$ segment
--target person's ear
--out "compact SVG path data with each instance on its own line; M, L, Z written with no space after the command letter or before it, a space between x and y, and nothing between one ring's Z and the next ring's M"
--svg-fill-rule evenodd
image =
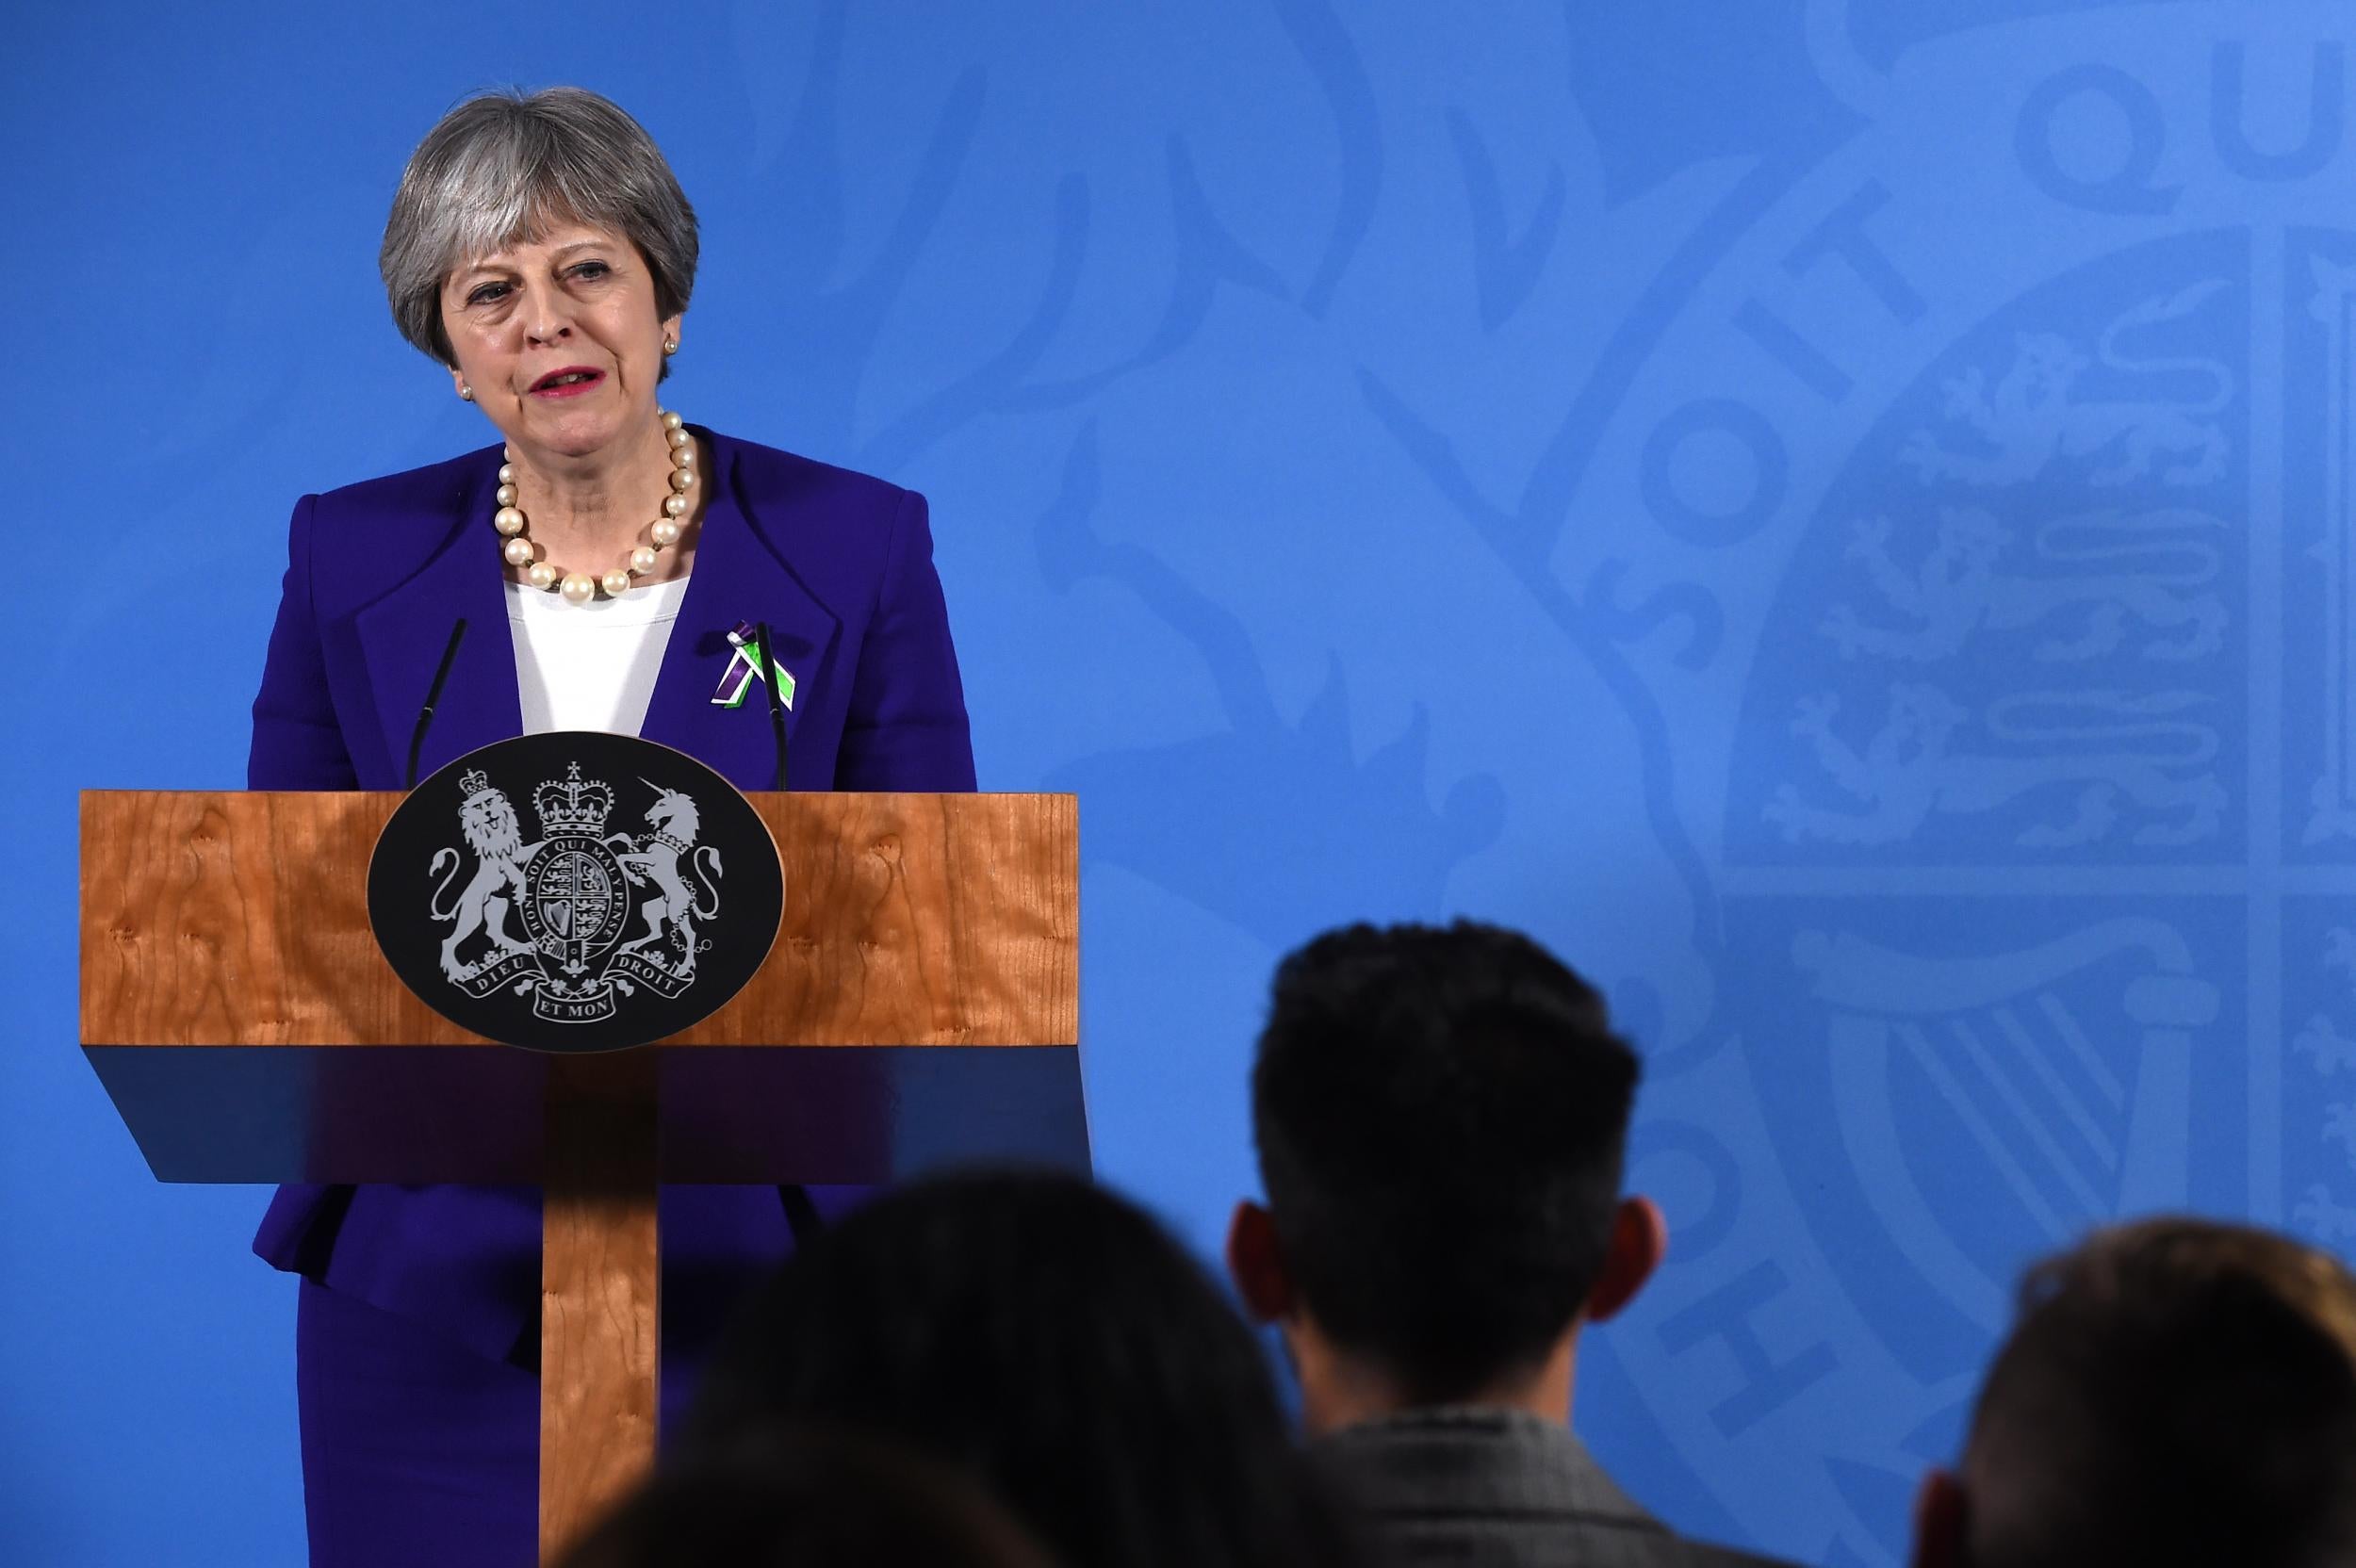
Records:
M663 352L666 357L676 353L683 340L682 335L683 312L673 316L661 323L661 328Z
M1664 1216L1651 1199L1638 1195L1623 1199L1614 1214L1602 1272L1589 1297L1586 1316L1590 1322L1604 1322L1621 1311L1653 1275L1665 1254L1667 1240Z
M1237 1203L1232 1217L1224 1251L1228 1271L1249 1316L1263 1324L1279 1322L1294 1314L1295 1292L1279 1243L1272 1216L1264 1205L1246 1200Z
M1913 1538L1909 1561L1912 1568L1961 1568L1965 1561L1964 1544L1968 1502L1960 1479L1951 1472L1935 1467L1927 1471L1916 1492L1913 1508Z
M452 380L454 392L464 400L472 400L472 394L464 372L453 362L448 368Z

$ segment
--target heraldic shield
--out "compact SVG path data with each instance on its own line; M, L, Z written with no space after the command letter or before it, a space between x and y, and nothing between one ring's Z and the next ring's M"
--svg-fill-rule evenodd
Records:
M384 955L405 985L443 1017L492 1040L550 1052L603 1051L646 1043L687 1029L727 1003L757 972L775 939L782 913L782 872L773 839L748 802L721 776L684 753L634 737L594 732L555 732L495 743L450 763L416 787L385 825L369 862L368 895L370 922Z

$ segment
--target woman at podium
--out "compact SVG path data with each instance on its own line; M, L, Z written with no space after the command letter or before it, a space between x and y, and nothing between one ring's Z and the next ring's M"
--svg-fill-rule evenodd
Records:
M471 99L444 117L414 153L397 190L379 258L396 326L491 423L494 443L440 464L301 498L292 513L287 572L254 713L249 785L260 790L403 788L421 705L465 620L421 755L425 772L492 741L551 728L633 732L691 753L744 788L769 788L778 762L766 703L739 629L765 622L790 717L792 789L958 792L975 785L967 717L922 497L879 481L720 433L663 408L657 390L679 352L699 251L695 216L655 143L623 109L591 92L564 89ZM536 1188L347 1186L281 1188L254 1242L265 1260L301 1276L296 1370L312 1560L323 1568L528 1563L534 1549L540 1205ZM664 1410L676 1408L734 1293L771 1270L827 1203L798 1189L693 1187L663 1193Z

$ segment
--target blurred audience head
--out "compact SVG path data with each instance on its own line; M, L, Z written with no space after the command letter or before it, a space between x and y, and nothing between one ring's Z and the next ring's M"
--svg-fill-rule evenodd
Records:
M1566 1419L1573 1343L1579 1324L1608 1317L1635 1294L1659 1262L1664 1243L1660 1212L1647 1200L1621 1196L1626 1135L1640 1067L1594 988L1535 942L1514 932L1464 922L1448 926L1350 927L1319 937L1281 963L1252 1078L1252 1117L1268 1204L1240 1204L1228 1237L1229 1268L1254 1315L1281 1324L1302 1381L1306 1422L1317 1432L1408 1407L1449 1403L1512 1404Z
M562 1568L897 1568L919 1563L934 1568L1051 1568L1047 1556L973 1483L941 1466L883 1446L837 1432L780 1429L709 1450L688 1462L664 1467L561 1560Z
M2281 1236L2239 1226L2168 1217L2106 1230L2030 1271L2022 1288L2018 1320L1983 1386L1959 1473L1928 1476L1918 1500L1916 1561L1921 1568L2070 1568L2112 1561L2150 1568L2315 1568L2356 1562L2356 1282L2336 1260Z
M1209 1279L1158 1225L1135 1206L1079 1179L1049 1173L973 1173L916 1182L860 1208L795 1259L747 1305L709 1369L681 1446L687 1455L784 1423L819 1422L914 1449L975 1479L1067 1568L1316 1565L1341 1560L1338 1522L1293 1446L1258 1345Z

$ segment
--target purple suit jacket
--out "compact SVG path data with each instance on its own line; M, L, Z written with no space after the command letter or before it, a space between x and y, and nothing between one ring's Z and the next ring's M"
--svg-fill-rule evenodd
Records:
M771 786L776 756L765 707L753 699L731 710L710 702L733 652L724 634L740 620L769 622L776 661L795 678L789 781L794 790L966 791L975 788L968 721L923 498L881 481L695 428L710 449L707 504L692 577L659 671L642 735L694 755L746 790ZM420 776L477 747L521 733L520 701L498 537L489 523L500 451L496 446L441 464L300 499L292 515L288 569L255 710L248 784L255 790L400 790L411 733L455 618L470 623L422 751ZM396 1313L440 1326L490 1357L513 1353L538 1303L539 1199L534 1187L287 1186L273 1200L254 1245L266 1260ZM661 1206L668 1316L696 1317L699 1281L711 1298L790 1250L790 1233L775 1188L665 1188Z

